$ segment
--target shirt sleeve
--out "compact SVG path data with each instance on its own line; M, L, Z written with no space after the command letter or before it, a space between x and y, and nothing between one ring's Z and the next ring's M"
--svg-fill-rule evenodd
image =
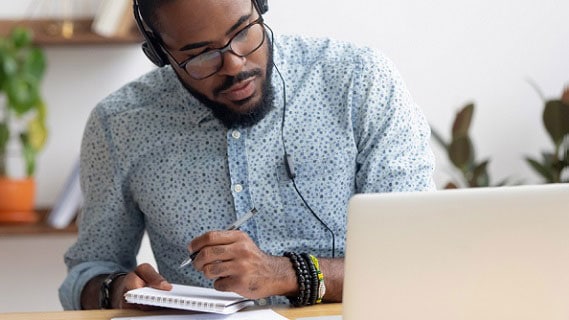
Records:
M367 49L363 56L360 72L353 80L352 101L355 107L354 116L358 152L357 161L356 187L358 193L383 192L425 191L436 189L433 178L434 166L434 156L429 144L430 134L430 128L424 115L418 106L413 101L400 75L391 61L377 52Z
M125 179L127 175L121 167L117 158L116 151L113 147L113 134L110 128L109 119L103 112L103 108L96 108L89 118L82 141L80 166L81 174L81 185L84 196L84 203L82 212L79 218L79 235L77 241L66 253L64 259L68 269L68 275L60 287L59 292L60 301L64 309L81 309L80 299L82 290L86 283L96 275L121 271L133 270L136 265L136 254L140 246L144 228L144 222L141 214L127 194Z

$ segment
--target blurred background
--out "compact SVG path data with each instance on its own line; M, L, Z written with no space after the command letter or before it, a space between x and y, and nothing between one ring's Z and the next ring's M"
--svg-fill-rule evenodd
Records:
M265 20L277 34L292 33L336 38L379 49L394 61L402 74L416 102L423 108L431 125L443 135L450 138L450 129L455 113L467 103L475 103L476 109L472 122L471 135L478 157L491 159L488 169L493 181L509 177L528 183L541 183L540 179L524 160L525 155L537 156L542 150L551 148L551 142L542 124L543 101L527 80L532 81L539 86L547 98L559 98L564 87L569 85L569 26L566 13L569 9L569 1L559 0L439 0L427 1L414 0L352 1L326 0L272 0ZM82 131L89 113L99 100L129 81L152 69L136 43L124 44L68 45L44 46L47 56L48 68L42 89L48 106L49 140L39 159L37 175L38 191L37 197L38 207L51 207L78 155ZM62 14L64 8L55 6L56 1L19 1L0 0L0 19L36 15ZM441 188L453 173L443 149L433 142L438 161L436 181ZM72 15L94 15L100 0L84 0L79 7L76 0Z

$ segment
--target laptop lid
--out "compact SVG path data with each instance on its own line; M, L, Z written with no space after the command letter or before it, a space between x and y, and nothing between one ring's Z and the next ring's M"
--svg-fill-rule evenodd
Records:
M363 194L354 196L350 201L349 207L343 304L343 320L363 319L414 320L424 319L449 320L474 319L478 320L505 319L569 319L569 184L450 190L416 193Z

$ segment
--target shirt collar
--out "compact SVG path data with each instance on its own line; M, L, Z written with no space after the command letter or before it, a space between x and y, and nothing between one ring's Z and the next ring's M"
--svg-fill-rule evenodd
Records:
M173 84L172 91L178 96L179 100L183 107L188 110L188 118L191 123L195 125L198 125L209 118L214 118L212 111L196 98L186 89L178 78L171 66L166 66L168 67L164 67L164 72L167 72L170 79L173 79Z

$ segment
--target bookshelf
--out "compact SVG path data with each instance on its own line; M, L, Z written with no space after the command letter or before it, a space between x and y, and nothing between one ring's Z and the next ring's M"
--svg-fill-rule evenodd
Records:
M7 236L32 235L63 234L77 234L77 227L74 220L68 227L61 229L57 229L49 226L46 222L50 209L43 209L41 210L37 210L39 217L38 222L34 223L8 224L0 224L0 238Z
M34 32L34 44L45 46L72 45L98 45L121 44L130 44L141 43L143 40L135 26L127 35L119 37L104 37L96 34L91 31L92 18L76 19L68 21L63 20L51 19L17 20L0 20L0 35L7 35L13 27L19 25L29 27ZM64 28L68 31L68 36L63 36L64 32L62 32ZM62 26L67 23L66 27Z

